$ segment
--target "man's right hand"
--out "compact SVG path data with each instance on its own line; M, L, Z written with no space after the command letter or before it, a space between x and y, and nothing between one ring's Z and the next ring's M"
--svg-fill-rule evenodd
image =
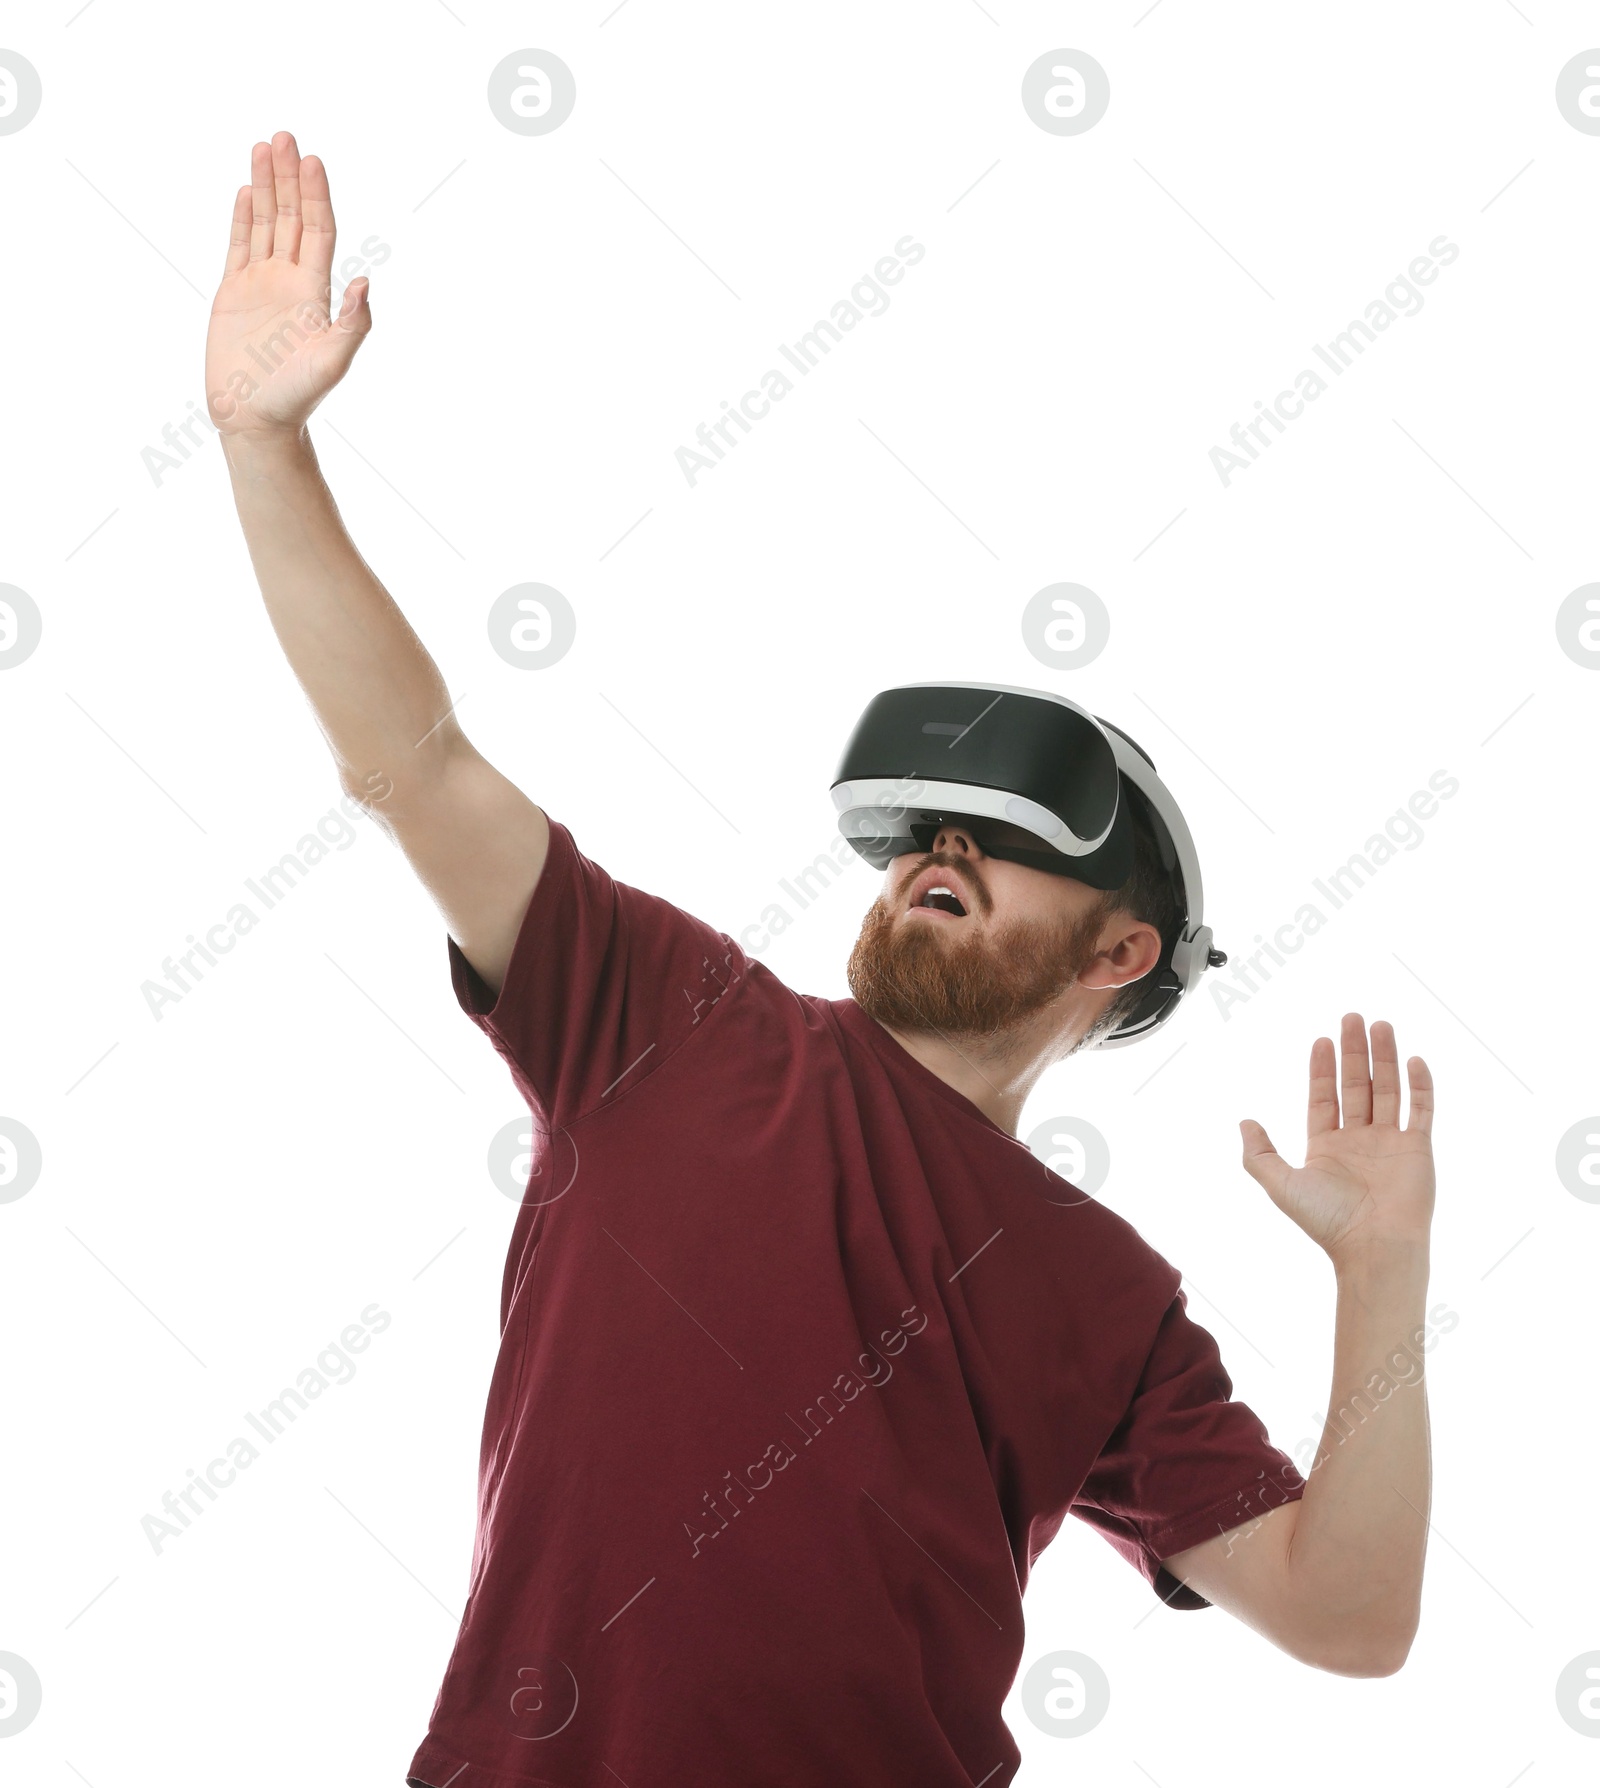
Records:
M212 309L206 347L206 388L212 422L224 434L297 433L319 402L343 377L371 325L367 279L352 280L338 316L330 318L331 273L336 233L326 172L318 157L301 158L292 134L280 131L271 142L253 145L250 184L237 192L225 271Z
M453 701L435 663L349 538L303 425L321 399L342 377L370 326L365 279L353 280L338 318L327 315L335 235L325 170L284 131L252 152L252 185L237 194L227 266L210 319L205 381L213 419L221 432L240 519L272 625L335 757L342 784L393 837L438 905L467 960L497 994L549 850L546 815L472 747L456 721Z

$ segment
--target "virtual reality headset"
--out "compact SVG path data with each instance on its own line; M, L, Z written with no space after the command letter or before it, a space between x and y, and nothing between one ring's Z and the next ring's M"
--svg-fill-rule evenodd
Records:
M849 737L831 785L840 831L866 862L879 870L904 853L929 852L941 824L962 823L987 855L1076 879L1105 892L1123 887L1134 866L1133 813L1142 816L1175 889L1182 920L1173 935L1163 938L1163 953L1139 1007L1097 1045L1115 1048L1151 1035L1166 1022L1206 969L1227 962L1202 919L1202 887L1198 861L1187 825L1147 753L1120 729L1058 694L994 684L944 682L903 685L875 695Z

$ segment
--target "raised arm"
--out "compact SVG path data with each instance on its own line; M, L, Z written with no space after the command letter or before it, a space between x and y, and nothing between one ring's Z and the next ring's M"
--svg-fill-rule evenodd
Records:
M241 523L272 626L333 753L342 785L384 824L438 904L452 936L490 987L498 991L524 913L546 858L549 835L545 814L471 747L455 719L441 673L351 540L318 465L306 425L317 404L343 377L371 326L367 279L352 280L337 317L329 315L335 228L326 171L317 157L301 158L292 134L282 132L252 149L250 185L238 189L225 271L212 310L206 348L206 386L211 417L220 433Z
M1278 1155L1261 1125L1243 1120L1244 1165L1277 1205L1324 1249L1336 1270L1337 1296L1333 1375L1323 1441L1300 1499L1164 1561L1171 1573L1302 1660L1342 1675L1388 1675L1402 1667L1418 1628L1431 1490L1430 1444L1423 1362L1430 1327L1424 1316L1436 1182L1431 1143L1435 1088L1425 1060L1413 1055L1407 1063L1411 1114L1402 1128L1400 1073L1393 1025L1373 1022L1369 1071L1367 1030L1359 1013L1343 1017L1338 1060L1331 1038L1316 1039L1310 1063L1306 1164L1294 1170Z

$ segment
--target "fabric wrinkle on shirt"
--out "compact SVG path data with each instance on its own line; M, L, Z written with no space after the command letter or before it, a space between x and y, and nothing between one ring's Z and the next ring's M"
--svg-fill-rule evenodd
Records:
M608 875L551 819L549 850L497 998L447 938L454 993L504 1060L531 1113L532 1168L509 1242L480 1456L478 1520L466 1608L410 1782L448 1788L757 1788L1005 1788L1021 1759L1000 1712L1023 1655L1022 1595L1033 1563L1070 1513L1094 1528L1176 1609L1209 1606L1159 1562L1301 1495L1305 1480L1233 1390L1213 1336L1189 1316L1180 1274L1125 1219L1060 1178L848 1000L799 994L712 925Z

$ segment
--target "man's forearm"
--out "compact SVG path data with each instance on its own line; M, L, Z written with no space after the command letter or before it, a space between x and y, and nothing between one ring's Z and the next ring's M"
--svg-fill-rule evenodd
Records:
M344 785L379 799L434 769L460 738L442 676L398 607L361 557L343 525L305 430L222 436L240 519L272 626L339 762Z
M1334 1262L1338 1287L1332 1391L1321 1446L1301 1498L1287 1563L1294 1604L1302 1610L1315 1646L1336 1670L1348 1646L1351 1663L1375 1655L1402 1663L1418 1624L1430 1494L1429 1432L1422 1353L1428 1268L1425 1243Z

